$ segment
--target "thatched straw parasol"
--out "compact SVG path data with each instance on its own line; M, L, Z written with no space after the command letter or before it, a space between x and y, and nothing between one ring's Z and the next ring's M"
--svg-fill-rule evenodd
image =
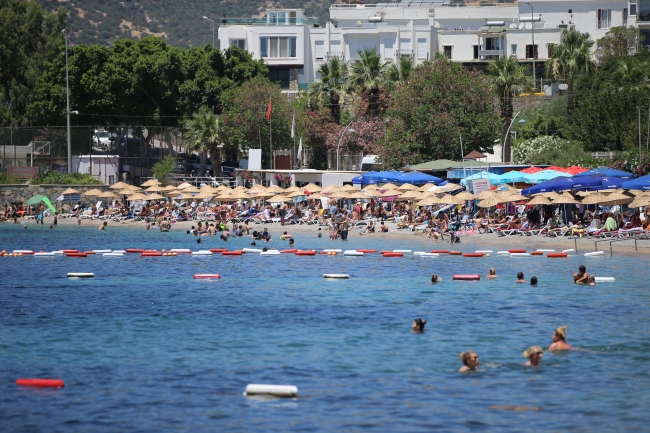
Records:
M120 181L120 182L114 184L109 187L111 189L120 189L128 188L130 185L124 182Z
M556 192L552 191L550 192L549 192L538 194L540 195L550 199L553 200L557 199L561 195Z
M147 200L148 200L148 196L147 196L143 193L137 193L133 195L128 197L127 198L128 201Z
M511 191L511 193L500 199L502 203L509 203L523 201L527 201L530 199L518 193L512 193Z
M278 203L285 202L293 200L292 199L282 194L278 194L266 200L267 201L271 203Z
M161 190L164 191L172 191L177 190L177 187L170 185L169 185L165 187Z
M325 196L318 192L316 193L311 194L307 197L310 199L318 199L329 198Z
M457 194L454 197L458 198L465 201L471 200L475 200L476 198L477 197L473 194L469 192L465 191L462 192Z
M418 190L420 189L416 186L411 184L403 184L396 188L401 191L407 191Z
M82 195L91 196L97 196L104 192L103 191L96 188L92 189L91 189L83 193L82 194Z
M185 188L181 191L185 194L187 193L188 194L195 193L200 191L199 189L193 186L190 186ZM148 188L147 191L149 190Z
M97 197L102 198L117 198L117 197L113 192L109 191L105 191L98 195L97 196Z
M301 188L311 193L313 193L319 192L323 189L317 185L313 183L309 183L309 184Z
M79 191L72 188L68 188L62 192L61 195L77 194L81 193Z
M445 194L444 196L440 198L440 202L444 204L455 205L457 205L464 204L465 200L463 200L449 194Z
M216 195L218 195L214 192L210 191L200 191L200 192L193 197L193 198L198 199L211 199Z
M294 185L284 190L284 193L303 192L303 191L304 190Z
M167 191L166 194L169 197L176 197L182 194L180 191L174 190L176 191Z
M272 185L265 189L267 190L265 191L276 194L280 194L284 192L284 189L276 185Z
M495 196L495 197L486 198L481 201L477 204L478 207L485 208L490 208L495 206L495 205L500 203L500 199Z
M402 193L400 198L409 200L413 200L419 198L422 194L423 193L417 190L410 190L403 193Z
M631 202L635 199L622 192L616 191L606 196L604 201L600 203L607 206L626 204Z
M440 198L435 195L429 195L429 196L417 202L416 205L421 206L430 206L435 205L442 204L442 202Z
M548 205L552 204L550 200L544 196L538 195L528 202L527 205L531 206L534 205Z
M155 179L151 179L145 182L146 183L141 184L141 186L145 187L156 186L157 186L161 183L157 180Z
M382 193L379 196L383 198L387 197L391 197L396 196L401 197L401 192L393 188L386 190Z
M427 183L419 188L420 191L425 192L429 190L431 188L436 186L435 184L431 183Z
M603 202L606 198L603 194L597 193L588 196L583 199L582 199L581 203L584 204L598 204Z
M481 200L489 198L493 198L497 196L497 194L495 191L491 190L486 190L476 195L475 198Z
M553 199L553 204L575 204L580 202L569 193L564 193L559 195L558 194L558 198Z
M231 193L230 194L230 198L231 196L233 200L250 200L252 199L250 194L245 191L243 191L239 190L239 191L236 190Z
M148 187L145 191L148 192L158 192L163 191L163 188L159 186L156 185Z
M147 200L160 200L165 198L165 197L161 195L156 193L152 193L152 194L147 195Z

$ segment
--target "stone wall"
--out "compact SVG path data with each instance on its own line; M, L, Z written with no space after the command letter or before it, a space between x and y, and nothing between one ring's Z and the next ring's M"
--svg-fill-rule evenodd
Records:
M85 191L95 188L99 189L103 191L108 190L108 185L26 185L20 184L18 185L0 185L0 204L3 206L11 202L20 202L24 203L30 198L35 195L46 195L55 205L55 200L65 189L70 188L76 189L82 193ZM88 197L83 199L86 202L93 202L97 199L93 197Z

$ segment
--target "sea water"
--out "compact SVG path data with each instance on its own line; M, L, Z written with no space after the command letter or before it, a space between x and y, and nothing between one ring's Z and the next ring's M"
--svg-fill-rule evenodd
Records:
M327 256L262 256L253 253L240 256L190 256L142 258L137 254L106 258L96 255L85 258L47 257L0 258L0 431L100 432L325 431L647 431L650 415L650 335L650 274L647 256L641 254L553 259L543 256L466 258L458 256L385 258L373 253L363 257ZM195 237L174 229L169 233L109 225L103 233L85 222L83 227L0 226L0 249L56 250L61 249L192 248L250 248L250 238L231 239L227 244L213 235L197 246ZM356 248L431 250L450 246L415 237L397 240L382 239L382 235L352 236L348 242L317 238L314 233L296 236L296 246L303 249ZM522 352L532 345L549 346L554 328L567 325L568 343L583 350L544 355L541 368L525 368ZM300 391L297 399L247 398L242 393L248 383L296 385ZM614 276L617 282L586 286L572 284L572 275L581 263L598 276ZM57 390L23 388L14 384L19 377L61 378L67 387ZM480 373L460 374L460 351L475 350L481 359ZM473 282L452 281L453 274L486 273L495 266L499 279ZM514 283L518 270L540 279L537 286ZM410 325L418 316L427 320L425 334L411 334ZM278 240L281 228L270 226L274 240L265 246L288 249L287 242ZM94 272L95 279L67 279L67 272ZM195 273L220 273L221 280L193 280ZM348 273L350 280L325 280L323 273ZM469 239L453 248L467 252L479 249ZM522 411L502 410L494 406L521 406ZM431 273L442 277L442 283L430 284ZM517 238L511 247L520 247L524 239Z

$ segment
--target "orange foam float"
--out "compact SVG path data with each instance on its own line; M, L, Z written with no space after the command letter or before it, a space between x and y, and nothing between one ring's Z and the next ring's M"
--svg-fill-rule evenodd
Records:
M431 250L430 253L441 254L450 254L450 250Z
M452 277L453 280L468 281L473 281L480 280L480 275L476 274L457 274Z
M526 253L526 249L509 249L511 250L506 250L510 253Z
M132 248L128 248L124 250L126 251L124 252L129 253L143 253L146 251L143 249Z
M294 253L297 256L314 256L316 253L316 251L314 250L299 250Z
M220 279L220 274L194 274L193 277L195 279Z
M562 252L558 252L552 253L551 252L547 254L547 257L552 258L565 258L567 257L567 253Z
M223 251L220 253L224 256L239 256L243 255L243 251Z
M390 251L390 252L383 253L383 257L403 257L403 253L399 252L394 252Z
M485 255L482 253L465 253L464 252L463 257L482 257Z
M22 386L42 387L55 388L63 388L65 385L63 380L57 379L51 379L29 378L20 378L16 380L16 384Z
M357 249L358 252L367 253L375 253L378 251L374 249Z
M65 253L66 257L87 257L87 254L83 252L82 253L76 252L72 253Z

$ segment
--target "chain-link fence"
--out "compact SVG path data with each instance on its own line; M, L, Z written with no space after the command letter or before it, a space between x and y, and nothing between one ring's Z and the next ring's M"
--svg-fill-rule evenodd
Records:
M184 176L200 169L200 162L185 149L182 136L177 129L145 126L135 127L116 126L99 128L90 126L71 127L70 142L72 161L72 168L68 168L68 139L66 127L40 127L0 128L0 154L2 168L11 172L13 167L38 167L39 171L46 170L90 174L103 182L110 184L122 180L138 185L146 178L152 177L151 167L169 154L177 158L173 174Z

